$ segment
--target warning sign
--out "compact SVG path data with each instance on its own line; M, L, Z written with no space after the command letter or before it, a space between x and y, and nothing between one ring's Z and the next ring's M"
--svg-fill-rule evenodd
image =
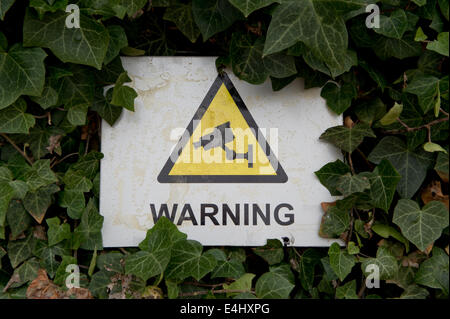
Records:
M101 162L100 183L100 213L105 217L102 231L104 247L122 247L137 246L145 237L147 231L163 216L170 220L191 239L210 246L263 246L268 239L276 238L290 246L327 246L333 241L318 236L323 212L319 203L335 200L321 184L313 172L342 156L337 148L318 138L327 128L342 124L342 117L331 113L320 93L320 88L305 89L301 79L296 79L280 91L274 93L270 80L260 85L253 85L239 79L228 68L224 74L218 74L215 64L215 57L122 57L122 63L132 81L128 84L138 92L134 112L124 111L113 127L104 121L101 127L101 152L105 155Z
M283 183L287 181L287 176L265 138L230 79L224 72L223 74L218 75L175 148L158 177L159 183Z

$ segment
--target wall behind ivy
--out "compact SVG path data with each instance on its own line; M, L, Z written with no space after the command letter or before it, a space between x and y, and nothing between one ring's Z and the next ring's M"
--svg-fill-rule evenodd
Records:
M448 64L449 0L384 0L376 2L380 12L378 28L368 28L366 8L371 0L133 0L87 0L73 1L80 9L80 28L66 28L68 0L0 0L0 298L297 298L448 298L449 288L448 135L449 105ZM316 172L318 182L342 199L332 203L321 203L324 214L318 234L327 238L340 238L346 246L334 244L329 248L287 248L277 240L269 240L266 246L253 248L203 247L182 233L164 217L152 228L138 248L103 249L101 233L103 218L98 212L100 146L99 141L101 118L112 126L122 112L133 112L136 93L125 84L130 81L121 63L119 55L218 55L217 68L230 67L239 78L256 85L270 79L274 91L281 90L298 77L304 78L304 88L321 87L321 95L334 113L344 115L344 124L326 130L321 137L343 151L344 159L329 163ZM379 266L380 288L368 288L364 282L372 277L369 265ZM77 273L69 273L70 265L78 265L80 270L80 288L67 288ZM104 96L104 86L111 86Z

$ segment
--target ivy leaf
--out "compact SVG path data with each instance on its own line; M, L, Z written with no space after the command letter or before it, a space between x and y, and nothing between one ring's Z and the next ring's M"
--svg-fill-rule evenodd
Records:
M125 270L126 274L133 274L145 280L152 277L160 274L165 271L171 257L170 248L171 248L171 244L169 240L169 234L163 230L157 229L150 234L148 238L148 245L146 246L146 250L140 251L127 257L125 261Z
M449 179L449 158L448 156L443 154L444 153L439 153L437 157L435 166L434 168L435 170L444 182L448 183Z
M101 153L96 151L92 151L87 154L81 157L80 158L71 168L81 173L81 174L89 179L93 179L99 170L99 165L100 165L99 161L105 156Z
M167 8L164 15L164 19L170 21L174 22L178 29L193 43L195 43L197 39L200 34L200 30L195 23L192 11L192 4L187 4L178 3L175 5Z
M399 118L403 110L403 106L402 104L394 103L394 105L380 120L380 124L384 126L386 126L392 124L396 122L397 118Z
M336 189L342 193L342 195L346 197L354 193L362 192L370 187L369 179L363 175L352 175L351 173L347 173L340 177L336 186Z
M58 180L55 174L50 167L50 160L46 159L41 159L34 162L32 166L25 175L25 180L31 191L34 191L41 187L46 186L53 183L56 183Z
M96 206L93 199L90 199L81 217L81 221L79 226L75 229L74 234L80 238L80 248L87 250L99 250L103 249L101 228L102 229L104 217L99 214Z
M48 238L48 242L49 246L53 246L66 239L70 239L71 236L70 225L66 223L61 224L60 226L60 221L58 217L55 217L46 219L47 226L49 227L47 232Z
M26 238L18 240L8 242L7 250L9 259L12 267L15 268L22 262L31 257L34 246L36 242L31 232Z
M356 105L354 109L355 113L360 121L368 123L370 125L375 121L381 118L386 112L386 105L382 102L380 98L374 98L369 101L361 103Z
M13 4L16 1L14 0L3 0L0 4L0 19L3 20L6 13Z
M264 56L281 51L295 44L299 41L303 42L312 52L318 59L334 66L340 66L347 56L348 37L344 21L340 15L333 10L333 2L305 0L300 1L284 2L276 8L272 15L272 19L267 32L267 37L264 48ZM350 3L343 1L335 4L337 7L342 6L346 6Z
M368 159L372 162L379 164L384 159L388 160L402 177L397 185L397 190L402 198L411 198L419 188L425 178L427 170L433 163L432 155L422 150L414 151L408 149L406 145L399 137L387 136L382 139L372 151L369 155Z
M89 192L93 185L91 181L86 177L84 176L82 172L69 168L71 169L67 170L63 178L63 181L65 185L65 190L76 190L84 192Z
M264 65L262 58L263 40L259 38L253 44L250 37L250 36L239 33L235 33L232 37L230 48L230 51L232 67L233 72L241 79L253 84L259 84L264 83L268 76L268 72Z
M303 288L308 291L313 288L313 284L315 276L315 267L321 263L322 254L316 250L310 248L303 252L300 258L299 263L299 276L300 282Z
M439 6L444 17L449 21L449 2L445 0L439 0Z
M14 103L10 106L0 110L0 133L23 133L28 134L30 128L35 125L35 120L33 115L25 113L27 106L25 100L19 99Z
M427 44L427 49L433 51L434 51L440 54L448 57L449 55L449 32L442 32L438 34L437 39Z
M414 41L414 34L406 32L402 39L387 38L385 37L379 37L377 41L373 43L373 49L378 57L383 60L385 60L391 57L394 57L398 59L404 59L409 57L413 57L421 55L422 51L422 47L421 43Z
M12 236L16 237L26 230L30 226L32 221L30 215L26 211L22 204L20 200L11 200L10 204L6 215L9 227L10 227Z
M124 85L125 82L129 82L132 80L128 76L126 72L123 72L118 78L115 84L112 95L111 104L118 106L121 106L131 111L134 111L134 100L137 96L137 94L133 88Z
M416 299L414 300L421 299L425 299L429 296L429 292L424 288L422 288L416 285L411 285L406 288L402 294L401 293L400 299Z
M278 78L284 78L293 75L297 74L294 57L286 55L279 53L266 56L263 60L264 65L268 73L271 77Z
M329 128L319 137L332 143L341 149L345 151L350 153L358 147L362 142L365 137L376 137L368 124L364 123L357 123L354 127L350 128L343 126L337 126Z
M443 229L449 225L449 216L447 208L443 203L436 201L431 201L421 209L417 203L411 200L405 199L400 199L394 211L393 222L399 226L403 235L420 249L423 251L431 244L440 237Z
M182 280L188 277L193 277L197 280L199 280L216 267L216 260L212 254L207 253L202 254L203 247L199 242L192 240L180 240L173 245L172 252L172 256L165 273L165 277L168 279L177 280Z
M387 37L392 38L401 39L403 35L406 31L408 26L408 20L405 11L401 9L397 9L391 13L389 17L385 15L380 15L380 27L372 30Z
M15 102L19 96L25 95L40 96L43 90L45 81L45 70L43 62L47 55L41 48L23 48L20 44L12 45L8 53L0 51L0 110Z
M411 93L417 95L419 99L419 104L425 114L434 107L436 97L438 93L439 83L439 79L436 77L428 75L422 75L418 74L420 75L415 76L412 81L408 85L404 92Z
M281 274L276 272L271 271L262 275L257 281L255 287L255 292L258 298L265 299L287 299L290 293L294 287L294 285L291 281Z
M107 27L108 34L109 32L110 39L108 47L103 63L108 64L118 55L121 49L128 46L128 42L126 34L124 30L121 26L117 25L111 25Z
M112 96L112 89L108 90L105 98L100 87L96 92L94 98L94 102L90 109L97 112L108 124L112 126L117 120L120 116L122 112L123 108L119 106L112 105L109 101ZM109 99L106 98L109 96Z
M367 276L366 270L367 266L373 264L379 267L379 272L380 280L387 280L393 278L396 274L398 270L398 264L395 256L392 255L386 247L380 246L377 251L376 258L368 258L363 261L361 265L362 272Z
M95 82L91 70L80 66L76 68L71 66L68 70L63 71L72 73L71 75L63 76L56 80L55 87L58 93L58 105L67 105L68 107L83 104L87 106L91 105L93 103Z
M245 271L244 267L241 261L234 259L228 259L224 251L219 249L212 249L207 252L213 254L217 261L217 265L215 269L211 272L211 278L223 277L226 278L238 278L244 275Z
M5 224L5 221L7 212L10 202L13 197L14 193L14 189L10 186L8 182L2 181L0 181L0 225L2 228Z
M428 142L423 145L423 149L428 152L442 152L446 154L447 154L447 152L443 147L436 143L430 142Z
M109 298L108 297L108 288L111 284L111 278L113 274L114 273L103 270L95 273L93 275L89 284L89 290L92 294L94 296L98 298L105 299Z
M119 0L119 5L125 8L127 15L130 17L134 16L136 12L142 8L147 2L146 0Z
M336 292L336 299L358 299L358 297L356 293L356 280L353 280L341 286L337 287Z
M438 247L434 247L432 251L432 257L428 259L421 264L418 272L415 277L415 282L418 284L437 289L442 289L448 296L449 290L449 257L442 249Z
M375 207L382 209L386 212L388 212L394 196L396 188L398 184L401 179L401 175L399 174L388 160L383 159L379 164L373 171L372 173L367 175L370 183L370 193L372 198L372 202Z
M59 205L62 207L67 208L67 213L71 219L79 219L81 216L85 207L85 198L83 193L84 192L76 189L69 189L63 191L59 193Z
M245 17L247 17L253 12L261 8L266 7L273 3L279 2L281 1L273 0L229 0L230 3L237 8L243 13Z
M216 33L223 31L232 25L237 20L241 18L242 14L226 0L193 0L192 9L194 19L201 32L203 37L203 41L205 41Z
M344 163L340 160L336 160L335 162L331 162L326 164L319 170L314 173L318 178L321 184L327 188L332 196L342 195L337 189L338 182L340 177L350 172L350 167Z
M18 268L14 270L14 272L13 276L16 276L16 280L11 286L12 288L21 286L22 285L30 281L31 281L37 277L37 273L40 266L37 258L31 258L22 263Z
M377 234L384 238L387 238L392 237L396 239L404 244L407 252L409 251L409 241L396 230L395 228L385 224L379 223L375 223L372 227L371 229Z
M321 96L327 101L327 106L337 114L341 114L351 106L351 102L357 96L357 92L356 88L353 84L349 83L344 83L343 85L339 86L332 82L327 82L321 91Z
M139 245L140 250L148 250L149 245L151 245L150 240L151 236L153 236L153 232L160 231L168 234L169 238L168 241L171 245L171 248L175 243L179 241L186 240L187 235L179 231L176 225L171 222L166 216L162 216L152 228L148 230L145 238Z
M330 260L330 265L333 270L342 282L351 271L355 263L355 258L353 255L349 255L346 250L342 250L337 243L333 243L329 248L328 253Z
M43 220L45 216L47 209L51 205L52 201L52 195L59 191L59 187L54 184L47 185L49 186L42 187L35 191L31 191L27 193L23 201L23 204L28 213L40 224Z
M254 253L262 258L270 265L272 265L277 264L281 262L284 256L283 247L282 242L277 239L268 239L266 245L261 247L254 248L252 249Z
M27 10L23 27L23 38L24 46L28 46L47 47L62 61L92 66L100 70L108 48L109 40L109 35L107 29L100 23L80 13L80 28L67 28L65 24L68 13L57 11L59 12L45 14L44 19L39 19L31 10Z
M321 222L319 233L320 236L324 238L337 238L350 227L350 217L348 212L339 208L335 206L331 206L324 215Z

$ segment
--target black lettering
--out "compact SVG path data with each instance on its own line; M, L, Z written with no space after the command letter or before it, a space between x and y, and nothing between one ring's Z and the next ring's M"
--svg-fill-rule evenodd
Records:
M284 217L287 217L288 219L289 220L285 221L280 220L279 216L279 212L281 209L282 208L286 208L290 211L294 210L293 209L293 208L290 204L284 203L277 205L274 211L274 215L275 221L279 224L284 226L293 224L294 222L294 214L284 214Z
M177 209L178 204L174 204L172 207L172 211L170 215L169 214L169 210L167 204L161 204L158 214L158 216L156 212L155 204L150 204L152 214L154 223L156 224L157 222L162 216L164 213L165 217L166 217L173 222L174 222L174 220Z
M232 221L233 221L234 225L240 225L240 209L239 204L236 204L235 207L236 207L235 214L233 214L233 213L227 204L223 204L222 210L223 208L222 216L223 218L222 223L223 225L227 225L227 216L229 216Z
M249 204L244 204L244 225L249 225Z
M265 225L270 225L270 204L266 204L266 212L265 216L262 210L261 210L257 204L253 204L253 225L257 225L257 216L259 216L261 218Z
M215 226L220 224L214 216L215 215L218 213L218 209L217 205L213 204L201 204L201 225L205 225L205 221L206 217L209 217ZM214 210L211 212L206 212L207 207L208 208L212 208Z
M185 220L190 220L194 226L198 225L197 220L196 220L191 207L190 204L185 204L183 208L179 219L177 223L177 225L181 225ZM189 217L186 217L186 212L188 213Z

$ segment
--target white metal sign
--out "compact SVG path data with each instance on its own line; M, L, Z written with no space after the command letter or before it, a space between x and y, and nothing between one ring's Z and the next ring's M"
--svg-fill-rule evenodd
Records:
M301 80L296 80L279 92L273 92L269 81L262 85L256 86L239 80L231 73L217 74L214 57L140 57L121 59L132 81L131 86L140 94L135 101L135 112L125 111L112 128L105 121L102 125L102 151L105 155L101 163L100 212L105 218L103 230L104 247L135 246L144 239L146 231L162 216L168 217L191 239L197 240L204 245L224 245L253 246L264 245L269 238L287 238L292 246L328 246L332 241L318 237L322 214L320 202L333 200L326 189L320 184L313 172L340 156L336 148L319 140L321 133L330 127L341 124L342 118L331 113L320 96L320 89L304 90Z

